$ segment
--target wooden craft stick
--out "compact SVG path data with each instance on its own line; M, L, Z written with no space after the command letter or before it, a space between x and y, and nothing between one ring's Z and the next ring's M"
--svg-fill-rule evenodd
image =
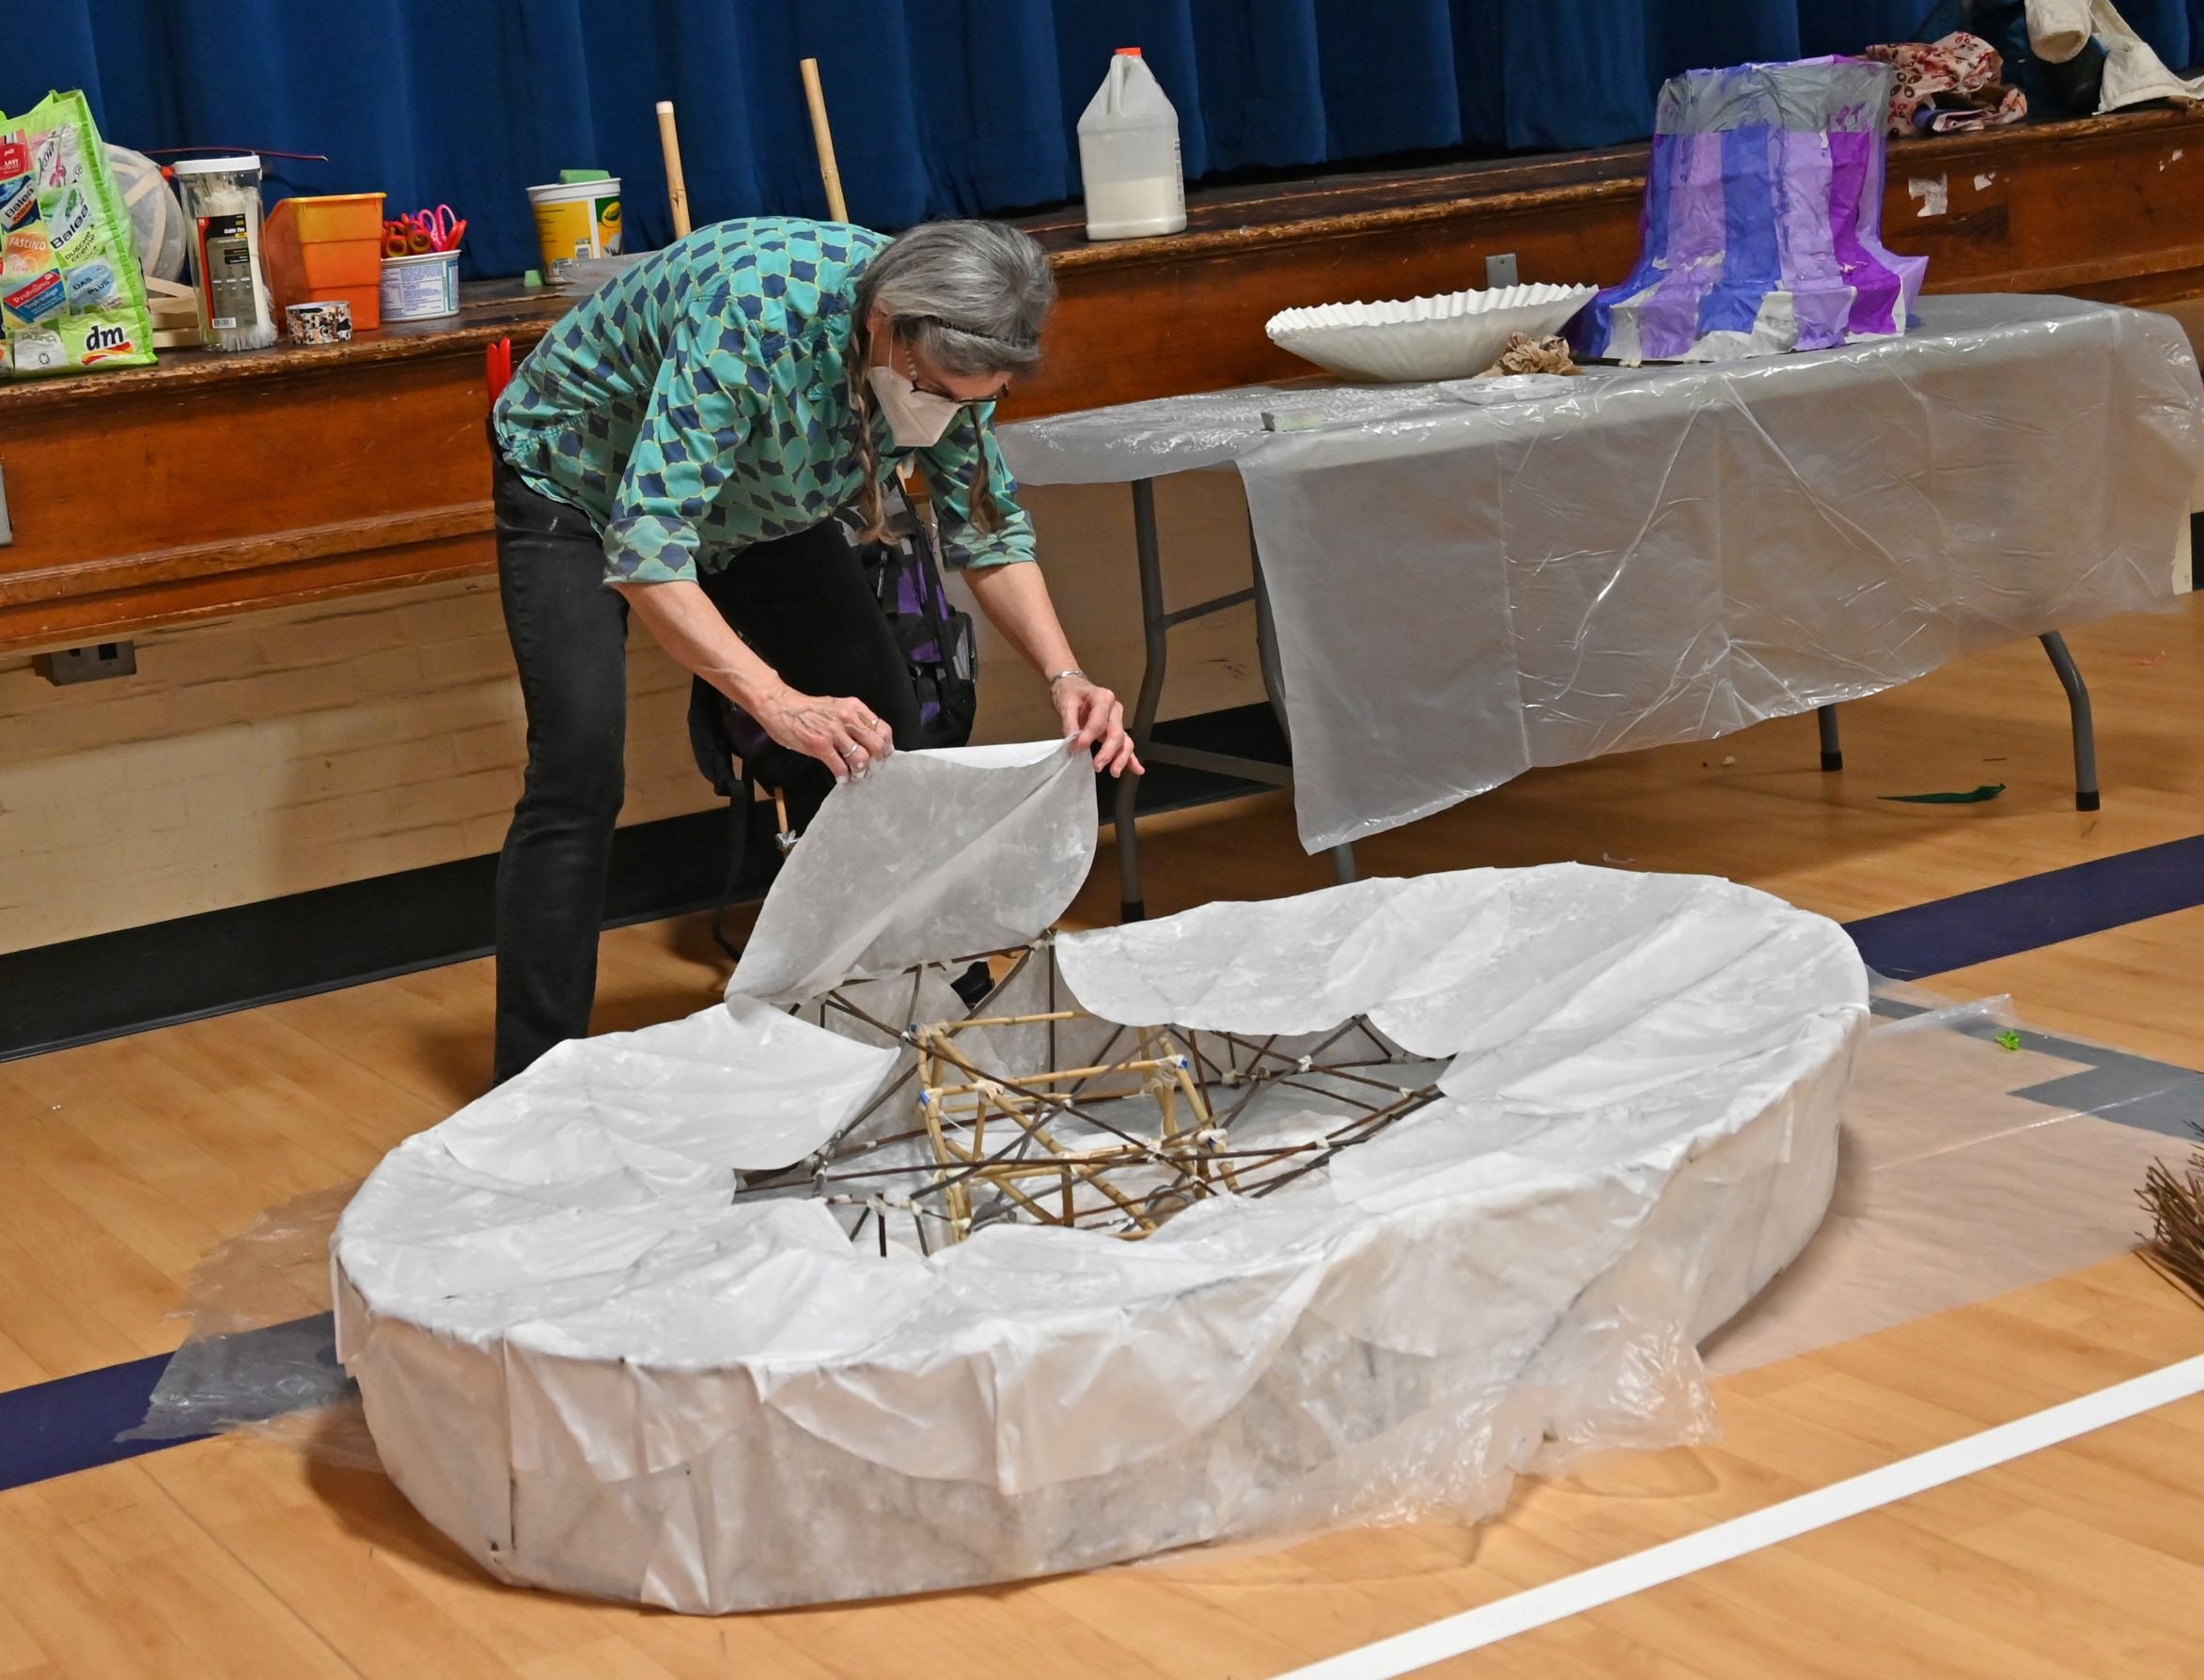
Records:
M817 59L806 56L800 65L830 217L835 222L847 223L849 218L836 163Z
M671 101L660 100L655 106L664 159L672 218L676 238L686 237L693 229L677 132L674 107Z

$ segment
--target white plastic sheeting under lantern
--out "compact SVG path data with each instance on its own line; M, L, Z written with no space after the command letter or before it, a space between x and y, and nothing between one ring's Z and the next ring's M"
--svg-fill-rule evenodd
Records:
M1258 388L1172 397L1006 426L1000 439L1012 470L1028 484L1123 482L1229 464L1242 474L1277 628L1302 842L1312 852L1410 822L1540 767L1727 732L1891 688L1993 644L2171 603L2173 558L2204 449L2204 388L2182 330L2166 317L2054 296L1929 297L1907 336L1743 364L1679 366L1390 387ZM1264 414L1293 416L1289 429L1266 430Z
M1558 866L1386 879L1058 939L1035 970L1106 1020L1293 1036L1366 1016L1441 1093L1425 1107L1270 1193L1199 1200L1143 1240L1004 1221L933 1252L853 1242L833 1206L810 1194L738 1201L744 1172L787 1165L849 1124L899 1057L744 995L666 1026L573 1043L389 1155L347 1210L334 1242L338 1344L390 1473L427 1517L500 1579L705 1612L898 1594L1044 1575L1205 1542L1437 1513L1474 1519L1499 1508L1513 1474L1582 1446L1664 1444L1704 1433L1710 1411L1695 1349L1805 1244L1829 1205L1841 1098L1866 1019L1865 971L1836 926L1727 881ZM1075 889L1093 809L1051 797L1088 773L1058 745L1026 754L898 755L896 776L836 791L774 895L835 894L775 917L820 943L756 953L761 973L809 972L822 988L863 972L891 922L897 960L965 957L974 926L1038 936ZM852 872L883 832L953 807L1000 812L1014 864L990 870L996 831L964 836L959 894L922 912L923 887Z

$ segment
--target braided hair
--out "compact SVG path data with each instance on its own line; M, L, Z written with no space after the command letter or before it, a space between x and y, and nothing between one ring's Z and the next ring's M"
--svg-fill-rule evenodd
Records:
M857 280L854 305L855 346L848 369L864 480L860 502L867 541L884 536L884 513L872 421L873 402L864 369L869 358L869 320L876 306L885 314L919 357L955 378L1026 372L1039 362L1039 333L1055 292L1048 257L1031 238L1001 223L950 219L919 225L899 235L868 262ZM990 473L983 444L977 449L967 492L968 519L982 533L999 529L1002 515L989 485Z

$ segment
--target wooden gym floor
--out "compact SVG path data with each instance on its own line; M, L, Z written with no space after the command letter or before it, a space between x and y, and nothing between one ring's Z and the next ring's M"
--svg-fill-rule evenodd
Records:
M1726 1433L1715 1446L1602 1460L1571 1483L1523 1485L1504 1517L1477 1531L1432 1521L999 1589L705 1621L504 1589L478 1576L383 1479L245 1437L189 1444L0 1492L0 1677L527 1675L532 1680L746 1674L802 1677L1102 1675L1271 1676L2204 1351L2204 1314L2132 1257L1717 1381ZM2097 701L2106 809L2072 811L2063 700L2037 647L2024 643L1846 710L1847 771L1821 776L1811 720L1783 720L1712 746L1667 749L1542 773L1360 849L1368 874L1563 860L1727 875L1847 921L2204 832L2204 755L2195 744L2204 679L2204 600L2171 616L2123 620L2071 638ZM282 1202L356 1180L393 1143L477 1094L487 1067L491 968L479 961L0 1066L0 1393L170 1349L184 1327L166 1316L201 1254ZM1458 1660L1442 1672L1474 1675L2141 1676L2204 1673L2194 1628L2204 1593L2204 1398L2181 1403ZM2204 1068L2204 908L2183 910L1930 979L1950 997L2010 991L2028 1021ZM1327 866L1300 855L1276 798L1162 819L1144 832L1153 910L1325 885ZM603 944L601 1026L637 1026L701 1007L725 975L691 920L618 931ZM1973 807L1889 804L1877 796L2004 782L2003 798ZM1107 843L1080 914L1107 916L1116 893Z

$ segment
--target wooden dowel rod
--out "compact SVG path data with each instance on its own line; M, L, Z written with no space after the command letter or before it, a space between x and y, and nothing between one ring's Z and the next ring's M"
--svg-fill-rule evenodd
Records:
M849 218L837 166L817 60L807 56L801 61L800 67L809 111L817 152L831 220L846 224Z
M952 1034L978 1028L1034 1024L1079 1019L1081 1012L1069 1010L1032 1014L966 1019L942 1024L942 1030Z
M693 229L677 133L674 107L671 101L660 100L655 106L663 151L673 226L677 239L686 237Z
M1175 1062L1140 1061L1032 1073L1021 1075L1021 1083L1034 1086L1095 1077L1107 1073L1149 1071L1176 1067ZM971 1084L929 1087L942 1097L966 1095L980 1087Z
M1039 1091L1011 1080L995 1080L997 1083L1012 1095L1037 1100L1052 1111L1071 1115L1137 1146L1146 1147L1145 1142L1066 1099L1049 1097ZM931 1042L936 1060L960 1068L972 1080L989 1079L987 1072L971 1062L937 1034ZM926 1081L938 1088L942 1081L937 1074ZM900 1036L891 1032L889 1036Z
M995 1187L1031 1212L1039 1223L1052 1224L1059 1222L1047 1209L1041 1206L1012 1183L1000 1183ZM1071 1223L1072 1220L1067 1219L1062 1223Z

